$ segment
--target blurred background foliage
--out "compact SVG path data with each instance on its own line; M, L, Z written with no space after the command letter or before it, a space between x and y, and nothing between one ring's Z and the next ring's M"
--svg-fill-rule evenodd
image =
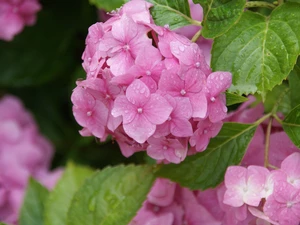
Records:
M97 9L89 4L88 0L73 0L71 5L69 1L53 0L41 0L42 10L38 13L37 22L33 27L25 27L23 32L15 37L13 41L9 42L0 41L0 95L12 94L19 97L23 102L25 106L34 116L39 126L41 133L47 137L53 144L56 152L53 161L52 167L64 166L68 160L98 168L102 168L107 165L111 165L134 162L137 163L145 161L145 153L138 153L129 158L123 157L116 142L109 140L105 143L101 143L93 137L81 137L78 132L81 128L76 122L72 114L72 105L70 98L73 88L75 88L75 81L79 78L85 78L85 73L81 66L81 56L85 46L85 38L87 34L88 27L99 20L97 13Z

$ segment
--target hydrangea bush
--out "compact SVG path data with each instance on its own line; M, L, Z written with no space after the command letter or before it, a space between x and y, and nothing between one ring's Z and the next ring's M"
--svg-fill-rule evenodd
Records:
M13 106L13 111L5 105L0 114L0 171L5 171L0 174L0 219L9 224L82 225L110 224L141 225L300 225L300 96L299 92L300 72L298 57L300 53L300 2L293 0L271 2L238 0L224 2L217 0L149 0L113 1L89 0L101 11L99 15L106 18L100 22L96 22L88 28L82 59L83 75L78 79L71 95L73 117L81 127L79 133L86 140L91 137L103 143L115 143L123 156L129 159L141 153L144 159L137 164L110 166L97 170L69 162L53 191L48 191L47 177L52 150L48 143L37 134L37 129L30 114L19 115L20 103L13 103L13 97L1 100ZM21 145L22 151L13 151ZM11 142L17 145L7 147Z

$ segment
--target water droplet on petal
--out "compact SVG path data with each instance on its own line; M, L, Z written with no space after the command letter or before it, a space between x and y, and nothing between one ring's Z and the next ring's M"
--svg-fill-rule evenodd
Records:
M183 157L182 156L182 154L180 150L176 149L175 151L175 155L179 158Z
M182 45L180 45L179 48L180 51L184 52L185 51L185 47Z
M180 92L180 93L183 97L186 93L186 92L183 88Z
M146 89L145 88L141 88L143 89L140 89L140 94L141 94L145 93Z
M142 108L138 108L137 111L140 115L143 111L143 109Z

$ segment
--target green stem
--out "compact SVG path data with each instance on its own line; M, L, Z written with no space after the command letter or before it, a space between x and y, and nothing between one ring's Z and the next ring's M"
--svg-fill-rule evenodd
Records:
M272 113L269 113L265 115L258 120L254 123L255 126L259 125L261 123L272 116Z
M269 166L269 153L270 139L271 129L272 127L273 117L270 117L270 119L268 123L266 134L265 144L264 159L264 166L267 167Z
M248 1L250 2L246 2L245 7L245 8L260 7L268 8L272 9L276 8L276 5L275 5L271 3L260 1Z
M191 41L193 42L196 42L201 35L202 29L201 29L192 37Z
M191 24L194 25L198 26L202 26L202 22L197 20L190 19Z
M278 170L279 168L273 165L269 164L268 163L268 167L275 170Z
M281 124L282 124L282 120L276 115L278 114L274 114L272 115L277 122Z
M277 0L279 6L280 5L284 3L284 0Z

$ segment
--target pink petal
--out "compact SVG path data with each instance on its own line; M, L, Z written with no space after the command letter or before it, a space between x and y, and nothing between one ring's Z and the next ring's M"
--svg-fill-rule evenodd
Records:
M189 96L190 100L193 110L193 114L192 116L196 118L205 118L207 113L207 99L204 93L200 92L200 93L193 95Z
M147 198L149 202L158 206L166 207L172 203L174 199L175 190L176 186L176 183L172 183L174 182L167 180L169 179L158 178L155 182L150 192L147 197Z
M242 187L246 186L247 170L246 168L239 166L232 166L228 167L226 172L225 175L224 181L226 188L229 188Z
M161 124L165 122L168 118L170 114L173 109L166 99L161 96L158 94L151 94L149 101L144 105L145 116L151 123L156 124Z
M283 161L281 164L281 170L283 171L287 174L288 178L288 182L295 186L296 188L300 188L300 153L296 152L290 155L285 159Z
M239 207L243 205L244 204L243 197L242 193L241 192L237 192L237 190L231 189L227 189L224 195L224 198L223 203L234 207Z
M149 138L148 142L149 144L149 146L147 148L147 154L154 159L158 160L162 160L165 159L164 154L164 150L165 150L163 145L161 144L161 140L158 138ZM156 143L157 141L159 143ZM155 140L156 142L154 142Z
M191 69L187 71L187 72L184 76L185 85L185 89L189 91L189 92L196 93L200 92L204 87L205 74L202 73L197 70L193 69Z
M110 67L110 69L113 74L113 75L117 76L126 74L130 67L133 66L134 62L134 60L131 55L130 52L126 51L121 51L121 52L112 57L107 60L107 63Z
M188 120L184 119L174 118L171 123L170 126L170 130L173 135L179 137L189 137L193 135L193 131L191 123Z
M224 100L225 96L219 96L218 98L214 99L214 101L213 102L209 101L208 104L208 112L210 121L214 123L221 121L225 118L226 118L227 112L227 108Z
M176 139L167 139L168 144L167 148L168 147L164 152L164 155L167 161L174 163L179 163L184 160L187 154L187 146L188 145L184 146Z
M125 15L123 15L120 20L117 21L113 24L112 29L112 34L114 38L121 42L126 43L128 44L132 38L133 39L137 35L138 31L137 24L129 17Z
M143 143L151 136L152 136L155 131L156 127L155 125L148 121L146 117L142 114L137 114L133 121L127 124L123 124L124 131L127 132L125 133L139 143Z
M271 133L270 140L270 148L271 150L269 154L269 162L273 165L279 167L280 167L280 165L283 161L285 159L290 155L295 152L299 152L299 148L296 147L284 131L279 131L281 132ZM294 170L291 168L297 160L293 162L291 161L293 161L289 156L289 161L291 162L291 166L287 162L285 166L288 171L292 170L290 171ZM292 174L296 175L297 177L297 173L299 174L299 172L296 172L297 170L298 169L294 168L295 170Z
M6 41L11 41L14 37L16 35L21 32L25 24L24 23L24 22L20 16L14 13L5 13L7 14L0 15L0 28L1 26L0 33L0 39L2 39Z
M227 72L214 72L210 74L207 79L207 87L209 91L210 95L215 97L221 93L222 92L226 91L231 85L232 80L232 76L231 73Z
M123 116L123 124L127 124L132 122L135 117L137 113L136 108L133 104L129 102L125 96L118 96L115 100L113 109L112 110L111 114L115 117Z
M149 100L150 102L150 91L147 85L140 80L138 79L137 79L133 81L131 85L130 84L126 91L126 96L129 102L139 107L146 105Z

